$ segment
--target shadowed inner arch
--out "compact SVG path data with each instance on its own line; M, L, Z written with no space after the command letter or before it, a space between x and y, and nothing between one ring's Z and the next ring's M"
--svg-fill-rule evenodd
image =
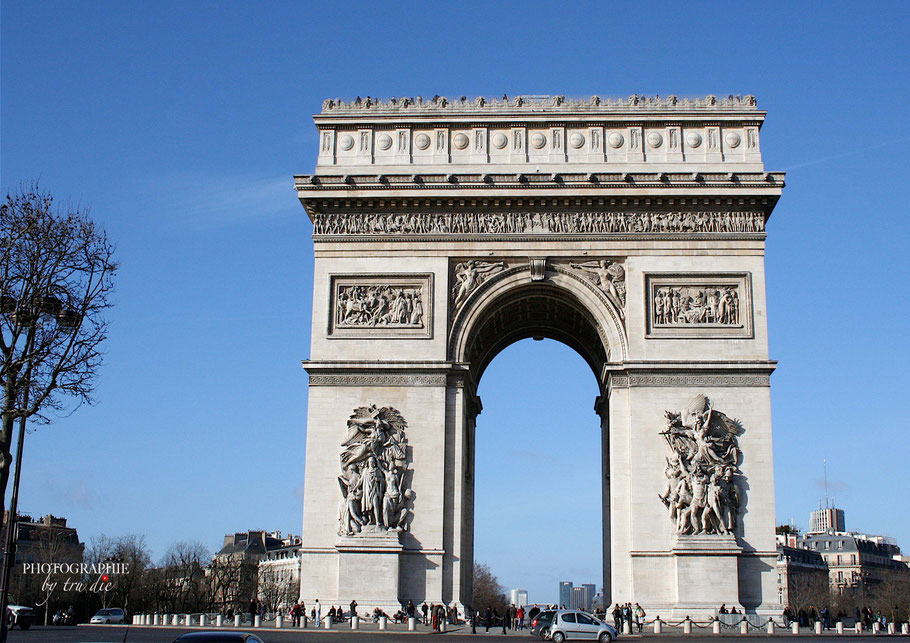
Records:
M608 356L607 348L599 332L596 320L574 296L564 290L548 284L530 284L511 291L487 305L470 332L464 361L470 362L478 383L487 366L499 352L514 342L527 338L549 338L565 344L577 351L588 364L598 380Z

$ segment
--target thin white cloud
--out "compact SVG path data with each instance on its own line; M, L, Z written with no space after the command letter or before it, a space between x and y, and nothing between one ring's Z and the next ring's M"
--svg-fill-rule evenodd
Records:
M212 174L195 172L171 175L160 178L155 186L156 192L150 199L159 201L159 205L163 210L162 214L171 224L176 223L195 230L211 229L300 215L301 209L294 192L292 174L267 177L252 177L233 174Z
M58 482L49 479L45 481L45 486L52 496L56 497L63 502L63 507L72 506L90 510L98 506L101 498L94 488L90 487L84 480L77 480L71 481L65 484L58 484Z
M810 160L795 164L785 168L784 171L789 172L795 169L806 167L859 154L868 151L885 147L893 146L898 143L910 140L910 137L889 140L888 142L859 148L832 155Z

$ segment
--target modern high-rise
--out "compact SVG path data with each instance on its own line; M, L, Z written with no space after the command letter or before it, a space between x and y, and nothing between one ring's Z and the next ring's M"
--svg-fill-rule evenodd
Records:
M573 582L569 581L563 581L559 583L559 607L570 607L573 586Z
M516 606L523 606L528 604L528 594L527 590L521 589L511 589L510 592L510 603Z
M843 509L831 508L822 508L812 511L810 517L810 526L807 534L821 533L825 533L830 530L838 532L846 531L845 526L845 515Z
M584 584L581 586L585 589L586 611L592 611L594 608L596 592L596 584Z

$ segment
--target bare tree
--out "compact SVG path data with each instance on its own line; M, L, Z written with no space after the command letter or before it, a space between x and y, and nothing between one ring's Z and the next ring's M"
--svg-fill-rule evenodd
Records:
M299 585L293 582L289 571L265 567L260 563L258 574L258 599L265 607L268 612L277 614L286 611L297 598Z
M488 565L481 563L475 563L473 579L473 607L479 611L483 611L486 607L495 608L502 614L508 603L504 587L499 583L498 579L491 571Z
M831 596L827 574L823 573L801 572L791 572L789 579L788 596L790 609L796 614L801 610L808 610L812 605L819 609L830 602Z
M143 535L131 534L113 538L103 535L93 539L85 556L86 562L92 564L111 562L124 564L123 572L111 577L112 589L101 594L102 607L113 605L121 607L128 611L140 609L153 601L153 597L149 596L144 583L150 563L150 552ZM86 584L90 592L96 578L88 578Z
M210 554L206 547L198 542L185 542L181 541L173 544L166 553L160 569L163 575L165 598L168 612L195 612L206 611L212 607L209 598L208 581L203 571Z
M15 420L29 418L42 424L51 421L50 413L62 411L70 404L91 403L95 380L102 361L101 345L107 336L108 324L103 314L111 305L110 297L117 265L113 258L114 248L103 229L90 219L86 209L54 209L52 196L35 184L22 186L15 194L8 194L0 207L0 351L0 385L3 389L2 424L0 428L0 506L4 506L12 456L10 451Z
M230 609L236 612L241 612L248 601L258 595L258 570L256 562L244 559L241 555L215 556L206 572L210 579L210 587L212 602L215 607L223 613Z

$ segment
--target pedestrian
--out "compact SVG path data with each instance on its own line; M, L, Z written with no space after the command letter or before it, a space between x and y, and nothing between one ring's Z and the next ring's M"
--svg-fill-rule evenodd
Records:
M510 615L510 611L507 606L504 610L502 617L502 634L507 634L508 627Z
M258 612L258 608L257 603L255 597L250 599L248 607L250 618L251 626L254 622L254 617Z
M466 606L466 616L470 618L471 630L471 634L476 634L476 618L477 614L475 610L470 606Z
M317 628L321 626L321 606L318 597L315 602L315 613L313 618L315 625Z
M637 602L635 605L635 612L634 612L638 633L641 634L646 614L645 610L640 606Z
M425 601L421 608L423 616L423 625L427 625L428 623L428 615L429 609L428 605Z
M489 606L485 608L484 615L485 629L485 633L489 633L489 630L493 616L493 612Z
M524 629L524 625L525 613L523 606L519 606L517 610L517 629L520 630Z
M351 619L352 619L356 616L356 612L357 604L355 600L352 600L350 604L350 611Z
M614 627L618 635L622 633L622 610L619 603L617 602L612 612L613 617L614 621Z

